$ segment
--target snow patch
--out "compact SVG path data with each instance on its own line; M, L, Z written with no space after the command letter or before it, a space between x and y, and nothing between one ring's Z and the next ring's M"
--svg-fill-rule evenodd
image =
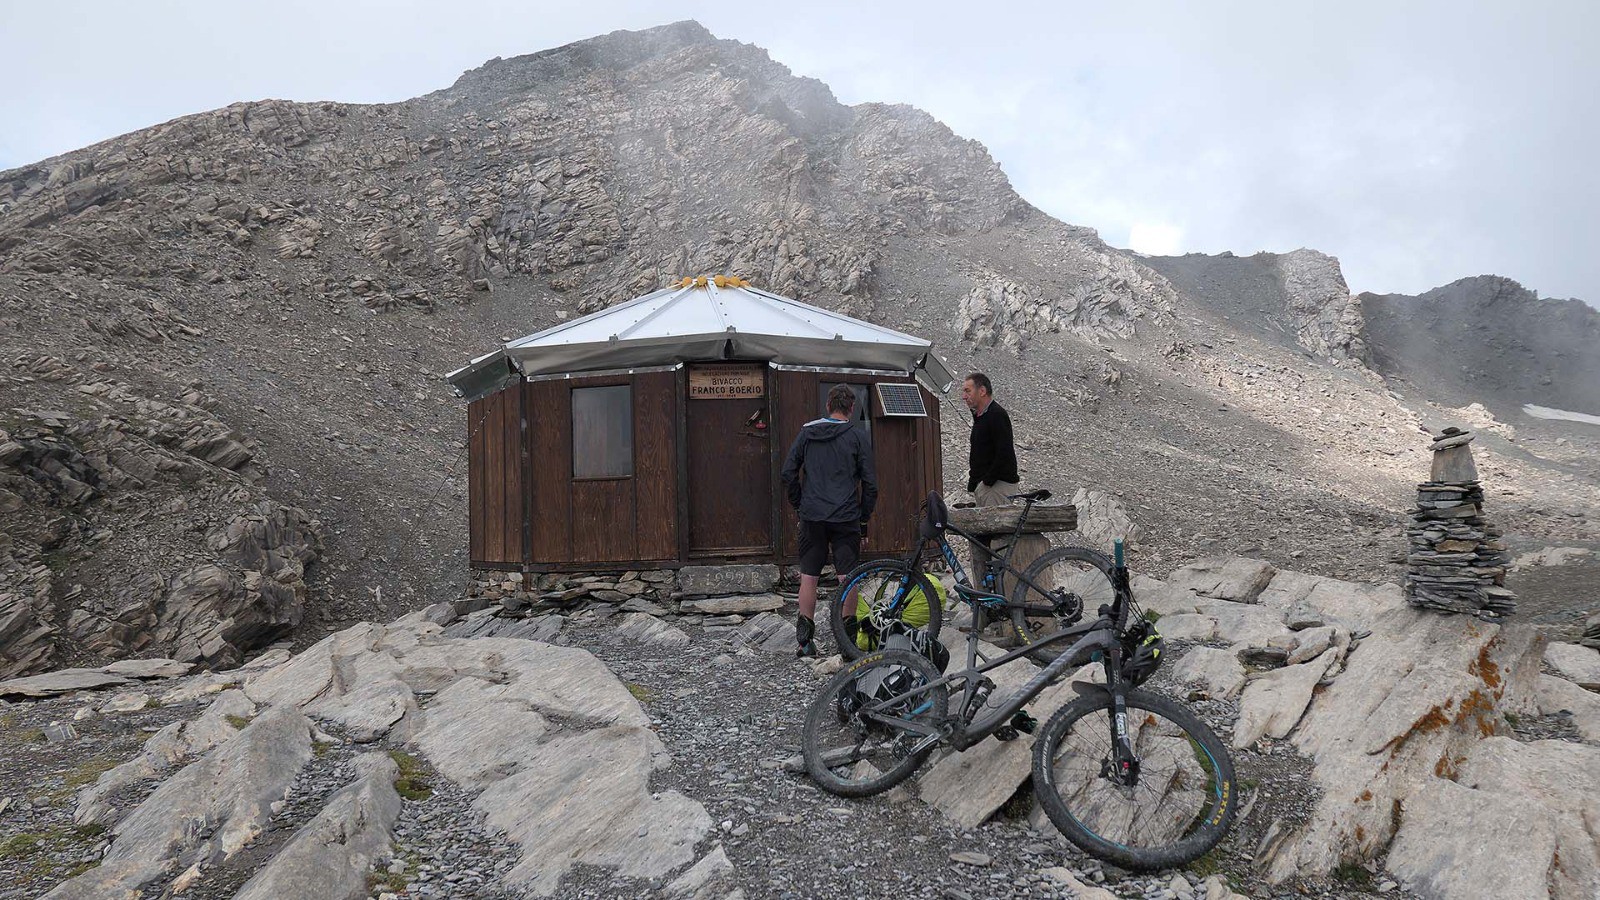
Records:
M1551 420L1563 420L1595 425L1600 425L1600 416L1557 409L1530 404L1524 404L1522 410L1525 414L1535 418Z

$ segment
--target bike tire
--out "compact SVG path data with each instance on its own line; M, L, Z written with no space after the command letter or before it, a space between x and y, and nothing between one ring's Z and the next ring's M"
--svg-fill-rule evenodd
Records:
M1125 808L1115 809L1110 804L1130 789L1114 787L1094 770L1101 761L1068 747L1069 759L1058 749L1077 723L1090 716L1097 718L1084 729L1089 734L1101 726L1097 713L1105 713L1102 740L1108 749L1112 697L1108 690L1074 700L1053 715L1040 732L1034 746L1033 777L1034 791L1048 817L1068 839L1090 855L1130 870L1147 871L1180 867L1207 853L1228 833L1236 813L1234 767L1225 744L1197 717L1177 702L1138 690L1125 694L1130 728L1136 731L1136 750L1148 768L1153 759L1163 764L1153 771L1146 768L1140 786L1165 784L1150 811L1174 819L1164 827L1185 829L1175 840L1154 836L1150 846L1132 846L1125 835L1102 835L1093 830L1096 822L1084 823L1092 814L1107 810L1104 821L1111 824L1126 820L1136 835L1138 829ZM1187 821L1165 801L1201 778L1205 782L1199 790L1188 788L1202 804ZM1180 730L1183 741L1155 721L1156 716ZM1173 763L1169 778L1164 757ZM1081 749L1093 742L1076 740ZM1063 781L1070 796L1063 797Z
M837 742L824 739L823 730L831 726L842 731L855 725L884 734L894 731L890 726L858 720L854 724L848 721L850 714L840 704L840 697L875 666L900 666L912 670L913 687L935 681L943 677L928 659L909 651L891 650L872 653L849 664L831 679L809 708L802 736L802 751L808 773L823 790L839 796L864 797L883 792L906 780L924 764L933 751L933 747L899 757L894 765L881 770L869 759L849 759L854 777L847 778L837 770L843 760L833 754L839 749L823 745ZM927 698L926 708L918 708L915 718L933 723L945 720L948 710L948 688L939 688L922 695ZM901 731L913 743L921 736ZM870 771L863 771L858 764L863 761L869 763Z
M1100 604L1113 602L1116 590L1111 575L1115 565L1109 557L1091 549L1079 547L1064 547L1050 550L1040 556L1023 571L1025 577L1046 587L1063 586L1060 582L1069 581L1082 599L1084 615L1095 615ZM1016 579L1009 607L1012 629L1020 646L1031 647L1027 655L1036 662L1048 664L1067 648L1061 643L1041 647L1035 646L1057 630L1054 619L1040 616L1030 618L1023 606L1028 604L1049 605L1052 599L1031 588L1026 581Z
M911 571L902 560L884 559L860 564L846 576L837 596L830 605L829 624L840 653L846 661L854 660L875 651L858 647L850 638L846 630L844 609L847 598L852 592L857 592L857 603L874 601L886 603L893 599L893 594L883 588L896 588ZM929 619L926 625L919 626L931 640L937 641L942 624L942 604L930 577L924 572L916 572L915 576L928 599ZM874 597L860 596L860 589L877 590Z

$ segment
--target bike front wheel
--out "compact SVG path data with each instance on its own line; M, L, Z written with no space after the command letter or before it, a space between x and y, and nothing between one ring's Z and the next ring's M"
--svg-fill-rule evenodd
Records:
M901 695L939 680L942 676L925 657L906 651L886 651L868 655L849 664L833 677L810 706L803 731L802 750L808 773L823 790L846 797L865 797L885 791L910 777L926 760L934 747L914 750L925 735L901 726L912 724L941 725L948 712L948 688L943 685L886 705Z
M1095 615L1101 605L1114 603L1116 591L1111 576L1114 565L1111 559L1093 550L1079 547L1065 547L1050 550L1036 559L1023 573L1026 581L1017 578L1009 606L1011 622L1017 639L1022 646L1030 647L1029 657L1042 664L1048 664L1067 648L1064 643L1036 646L1060 630L1062 623L1048 610L1053 606L1058 595L1075 598L1084 614Z
M1113 764L1112 697L1108 690L1079 698L1057 712L1045 725L1035 743L1033 769L1034 790L1050 820L1075 844L1095 857L1128 869L1146 871L1182 866L1205 854L1223 838L1231 826L1236 809L1233 763L1224 744L1209 727L1181 705L1156 695L1133 690L1126 694L1127 728L1140 771L1131 786L1118 777Z
M930 640L937 641L942 624L942 596L926 573L913 571L901 560L885 559L862 564L848 574L830 610L830 626L841 654L846 661L857 659L878 649L877 636L869 622L896 618L913 627L924 631ZM897 611L891 609L903 586L907 595Z

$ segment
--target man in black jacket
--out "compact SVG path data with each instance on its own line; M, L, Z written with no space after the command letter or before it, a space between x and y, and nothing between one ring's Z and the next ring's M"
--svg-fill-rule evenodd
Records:
M1012 425L1008 413L993 398L991 381L984 373L975 372L968 375L963 383L962 398L975 417L970 438L968 491L973 494L978 507L1005 505L1009 494L1018 493L1020 479L1014 445Z
M872 451L867 438L850 422L857 399L848 385L838 384L828 393L828 416L805 424L791 448L781 474L790 502L798 512L801 581L797 630L800 657L816 656L814 619L820 575L831 548L835 570L842 576L855 567L860 544L878 495Z

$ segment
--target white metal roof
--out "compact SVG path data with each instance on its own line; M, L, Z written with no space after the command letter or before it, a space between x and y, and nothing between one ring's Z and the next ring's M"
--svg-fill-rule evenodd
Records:
M917 374L930 389L943 392L954 378L931 350L932 342L748 286L738 279L704 278L686 281L507 343L502 352L527 376L724 359L750 359L782 364L893 370ZM477 369L497 363L498 353L480 358L450 377L458 384Z

